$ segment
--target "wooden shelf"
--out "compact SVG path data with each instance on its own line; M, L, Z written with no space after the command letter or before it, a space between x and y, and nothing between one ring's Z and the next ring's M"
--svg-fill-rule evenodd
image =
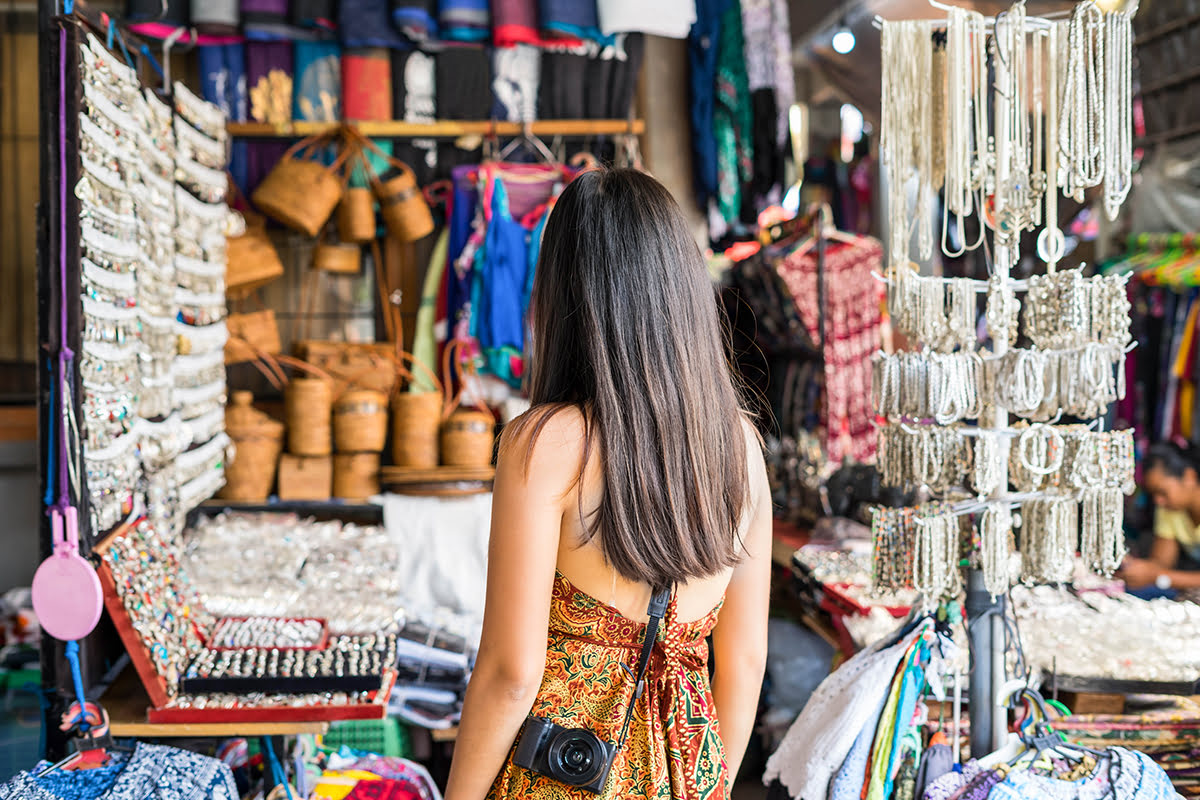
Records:
M479 120L475 121L438 121L431 123L412 123L400 121L350 121L364 136L384 138L457 138L467 136L482 136L492 133L500 137L520 136L527 129L520 123ZM538 120L529 124L528 129L534 136L545 137L561 136L580 137L601 135L644 134L645 120L601 119L569 119L565 120ZM245 138L299 138L326 133L336 128L343 123L298 122L279 124L249 122L245 123L229 123L227 127L230 136Z
M262 736L309 734L324 734L329 728L329 722L185 723L151 723L147 721L147 710L150 705L150 700L134 669L127 667L101 698L100 703L108 713L111 733L114 737L159 738Z

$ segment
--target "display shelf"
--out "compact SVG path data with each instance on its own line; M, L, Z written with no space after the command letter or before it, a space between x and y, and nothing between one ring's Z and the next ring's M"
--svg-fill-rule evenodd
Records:
M572 137L631 134L642 135L645 131L645 120L601 119L568 119L564 120L538 120L527 124L486 120L458 121L437 121L430 123L415 123L400 121L349 121L359 132L368 137L389 138L453 138L492 135L503 137L519 136L526 133L541 137L565 136ZM299 138L329 133L337 129L344 122L293 122L282 124L246 122L228 124L227 128L230 136L244 138Z
M495 474L495 467L455 467L445 466L426 469L386 466L381 469L380 481L387 490L402 494L429 496L460 496L490 492Z
M206 722L150 723L146 714L151 706L150 699L135 670L126 669L100 698L100 702L109 715L110 731L114 737L153 738L226 737L240 736L244 737L310 734L324 734L329 728L328 721L289 721L240 723L224 722Z
M235 502L217 498L206 501L189 514L187 526L191 527L199 516L213 516L225 512L261 512L294 513L310 517L318 521L338 520L363 525L379 525L383 523L383 506L370 503L346 502L336 500L306 501Z

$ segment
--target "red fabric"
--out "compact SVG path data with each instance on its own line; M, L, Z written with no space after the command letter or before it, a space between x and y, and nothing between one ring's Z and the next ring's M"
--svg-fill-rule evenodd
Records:
M351 120L387 121L393 119L392 90L392 77L389 50L380 48L343 54L342 61L343 97L344 118Z
M422 800L420 792L409 782L386 779L379 780L359 781L347 796L345 800Z
M874 239L863 237L853 244L828 242L825 256L826 330L829 341L823 344L826 401L822 412L828 457L835 464L849 458L862 462L873 460L876 450L876 432L872 422L871 398L872 358L881 345L880 285L871 273L881 271L882 245ZM819 341L819 324L816 251L812 247L807 252L790 254L779 262L777 269L790 289L806 327L814 341Z

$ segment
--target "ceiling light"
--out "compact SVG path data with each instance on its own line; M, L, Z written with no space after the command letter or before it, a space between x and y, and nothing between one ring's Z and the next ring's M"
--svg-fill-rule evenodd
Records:
M852 31L845 27L841 27L832 37L832 46L835 52L842 55L849 54L854 48L856 44L856 40Z

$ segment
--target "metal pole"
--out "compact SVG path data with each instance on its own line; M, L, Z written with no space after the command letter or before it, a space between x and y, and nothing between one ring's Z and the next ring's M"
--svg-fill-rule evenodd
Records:
M993 654L1001 651L999 646L1003 641L996 643L990 617L997 609L997 604L986 589L981 571L973 569L968 572L967 580L966 607L970 656L970 678L968 700L968 708L970 723L970 749L972 758L979 758L993 751L994 719L998 716L995 712L995 685L993 679Z

